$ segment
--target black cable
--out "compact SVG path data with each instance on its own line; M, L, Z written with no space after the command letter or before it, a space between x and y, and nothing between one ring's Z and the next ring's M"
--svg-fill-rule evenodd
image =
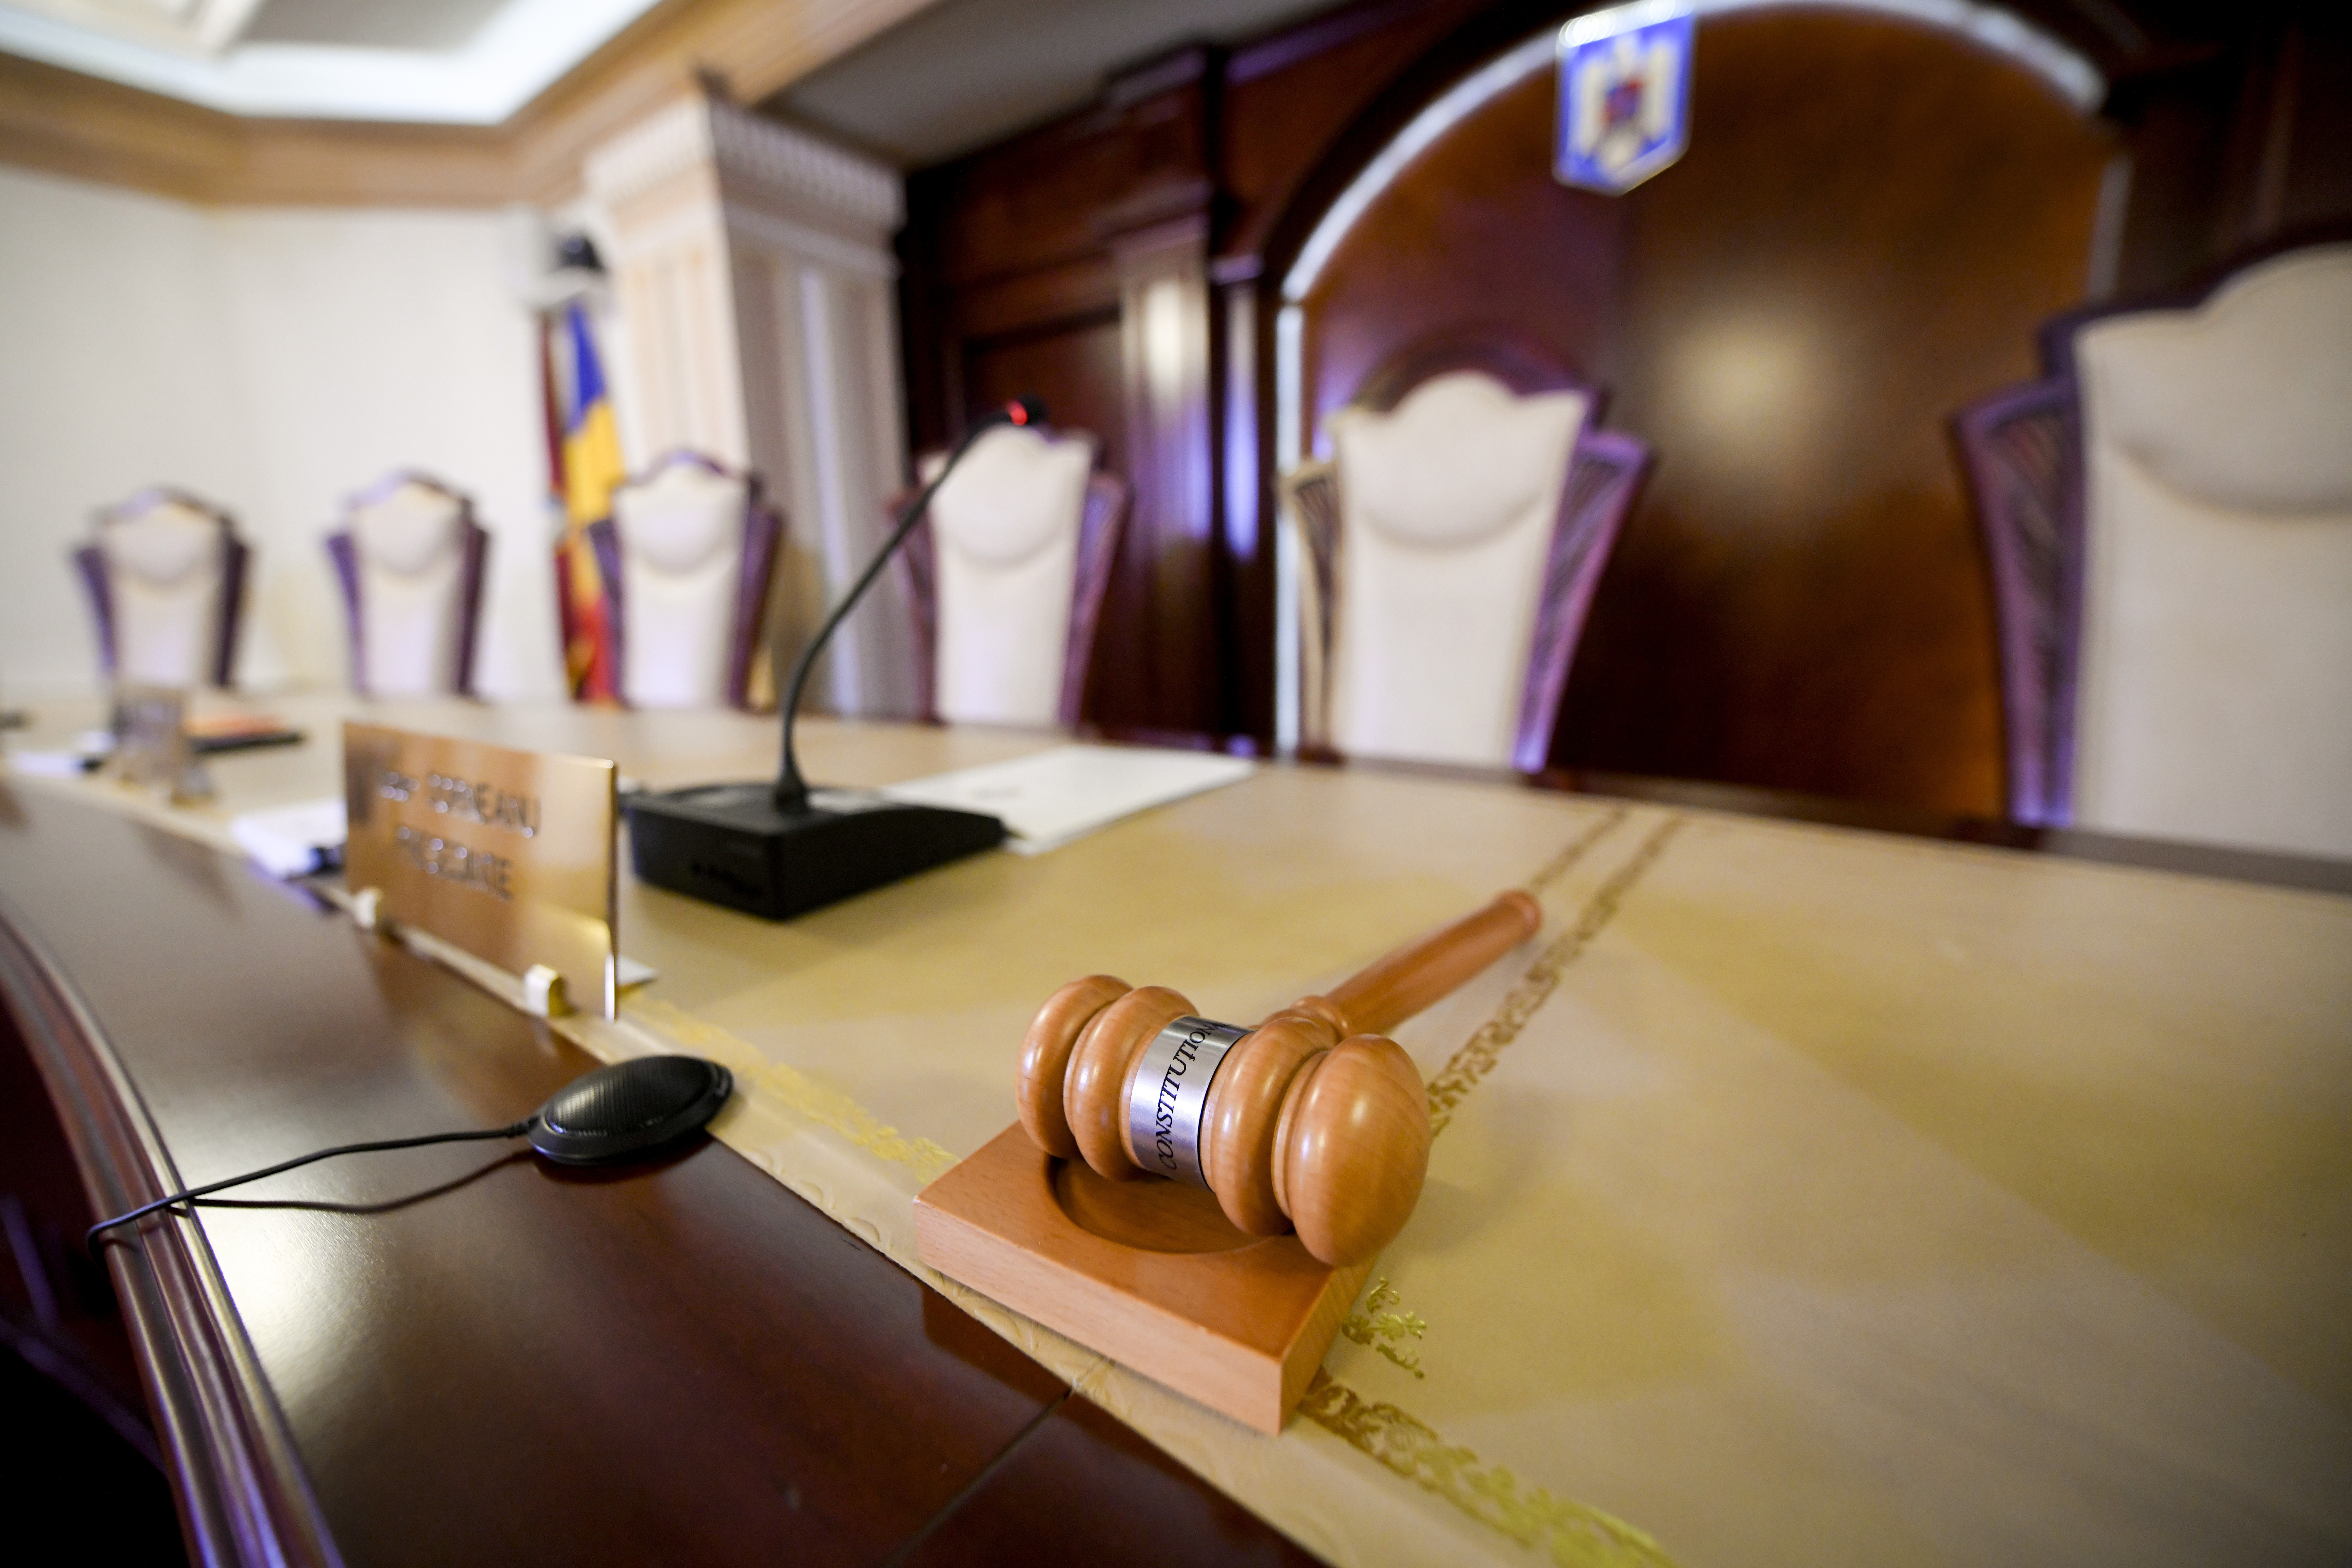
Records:
M230 1187L266 1178L318 1161L346 1154L388 1151L446 1142L506 1139L524 1136L535 1119L526 1120L498 1129L446 1132L400 1139L349 1144L314 1152L265 1168L172 1194L94 1225L86 1234L86 1246L95 1258L100 1233L173 1205Z
M837 626L856 605L928 510L929 503L948 475L945 470L920 491L901 516L888 540L877 551L847 594L844 595L803 648L789 679L783 702L782 769L773 795L778 810L795 813L806 809L811 791L799 769L793 721L815 662ZM960 457L971 436L953 456Z

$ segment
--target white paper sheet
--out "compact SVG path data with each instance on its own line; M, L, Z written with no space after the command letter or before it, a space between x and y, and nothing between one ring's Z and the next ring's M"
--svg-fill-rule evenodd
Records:
M1001 817L1011 833L1006 847L1023 854L1041 854L1133 814L1244 779L1255 770L1250 761L1216 753L1139 748L1068 745L1013 761L951 772L890 786L878 793L903 802L981 812Z
M230 821L231 835L247 854L275 877L285 878L306 875L339 865L347 832L345 802L339 796L242 814Z
M97 766L99 761L78 751L46 749L12 749L5 752L6 763L11 769L30 776L66 778L80 778Z

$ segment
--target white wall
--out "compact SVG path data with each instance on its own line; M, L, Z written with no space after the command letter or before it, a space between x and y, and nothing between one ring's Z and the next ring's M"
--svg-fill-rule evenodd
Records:
M346 496L396 466L416 467L470 494L493 540L477 676L485 695L515 699L561 694L535 323L519 293L518 223L498 213L365 209L210 209L0 167L0 690L13 697L96 686L94 637L66 553L88 537L89 513L151 483L176 484L229 509L256 552L238 675L246 688L341 682L348 677L342 615L320 543Z
M12 697L40 689L94 686L97 654L89 616L65 557L85 537L90 510L165 478L201 494L241 501L252 470L240 391L219 305L218 250L209 220L194 208L0 169L0 688Z

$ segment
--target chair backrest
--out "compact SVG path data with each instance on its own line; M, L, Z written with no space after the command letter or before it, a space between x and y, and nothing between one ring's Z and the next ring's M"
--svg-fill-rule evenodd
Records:
M73 554L97 621L102 669L110 680L169 687L228 686L231 679L249 549L236 536L228 514L183 492L155 487L97 515L96 542Z
M326 541L349 611L354 687L367 695L405 697L471 692L473 659L488 542L488 534L474 520L469 499L428 478L397 471L347 503L344 527Z
M1083 431L1004 426L982 434L917 524L901 556L915 616L919 694L927 711L950 721L1036 725L1076 723L1079 716L1102 605L1129 497L1124 482L1094 469L1095 439ZM925 483L940 472L946 455L933 453L918 466Z
M1286 525L1299 530L1300 740L1312 749L1538 771L1545 764L1575 647L1615 539L1651 463L1646 447L1630 437L1591 430L1597 397L1570 376L1522 348L1470 343L1412 350L1380 373L1327 426L1330 457L1284 476Z
M2000 616L2012 816L2108 831L2352 858L2352 244L2296 249L2232 273L2202 300L2152 309L2107 310L2054 322L2045 346L2053 375L1966 409L1955 423L1985 533Z
M612 517L588 530L604 580L624 701L637 707L743 707L761 637L782 528L782 519L761 504L760 480L696 454L679 450L614 491Z

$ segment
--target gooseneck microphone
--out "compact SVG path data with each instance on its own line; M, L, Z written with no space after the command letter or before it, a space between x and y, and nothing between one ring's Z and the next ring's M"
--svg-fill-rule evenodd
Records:
M1040 426L1046 414L1036 400L1022 397L991 412L968 430L940 471L900 511L889 536L805 644L782 688L780 776L772 784L717 784L636 796L628 805L632 863L641 882L773 920L789 919L1003 842L1006 828L994 816L895 802L871 793L811 788L800 768L795 743L797 713L814 667L837 628L866 595L925 513L937 492L983 434L1000 425Z
M938 474L902 509L891 534L845 595L835 605L799 656L787 682L781 707L782 721L782 763L774 795L777 809L790 814L806 809L811 792L800 771L794 744L798 708L814 667L836 629L868 590L927 511L932 499L982 434L1002 425L1039 427L1046 419L1043 404L1024 396L991 411L972 426L950 453Z

